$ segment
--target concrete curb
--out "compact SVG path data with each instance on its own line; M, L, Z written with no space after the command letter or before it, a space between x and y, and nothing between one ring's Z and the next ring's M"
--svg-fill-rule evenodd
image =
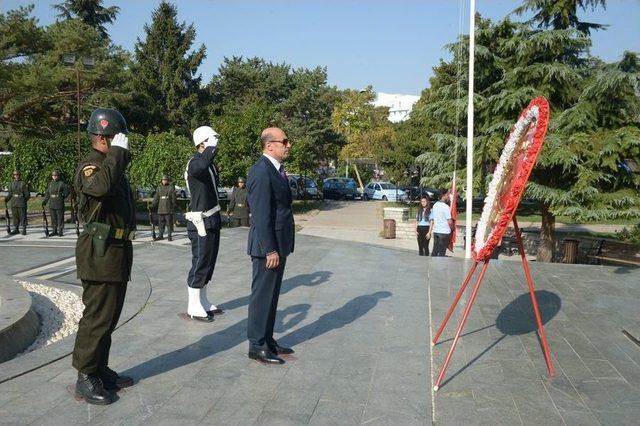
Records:
M0 363L11 359L16 355L26 349L36 338L40 330L40 321L36 313L31 309L32 305L32 301L28 292L19 284L9 277L0 275Z

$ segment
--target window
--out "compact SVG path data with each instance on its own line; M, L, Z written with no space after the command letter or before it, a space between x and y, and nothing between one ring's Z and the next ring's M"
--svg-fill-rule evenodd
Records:
M395 185L387 183L381 185L382 187L382 189L389 190L394 190L396 189Z

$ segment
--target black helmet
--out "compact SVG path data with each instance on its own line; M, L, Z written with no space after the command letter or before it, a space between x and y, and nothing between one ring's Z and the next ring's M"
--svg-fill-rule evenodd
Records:
M115 135L119 133L128 134L128 131L126 121L120 112L114 109L106 108L97 108L92 113L89 119L87 129L88 133L99 135Z

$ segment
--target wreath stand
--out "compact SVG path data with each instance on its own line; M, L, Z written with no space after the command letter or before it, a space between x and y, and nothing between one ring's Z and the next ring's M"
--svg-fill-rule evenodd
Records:
M515 214L512 218L517 246L521 256L524 273L528 286L534 313L537 324L539 337L547 367L549 376L552 377L555 373L550 354L550 349L545 334L541 316L538 305L534 284L526 257L520 229ZM467 320L469 314L474 303L488 267L490 259L483 261L483 265L477 280L473 288L472 293L456 331L454 339L442 366L437 380L434 386L434 391L438 390L444 377L459 338ZM432 346L436 345L460 299L481 261L475 260L467 274L432 342Z

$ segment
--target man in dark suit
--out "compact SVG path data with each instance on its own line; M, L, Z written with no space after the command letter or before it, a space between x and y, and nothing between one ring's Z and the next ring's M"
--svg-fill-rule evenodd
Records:
M285 133L280 128L267 128L262 132L261 139L263 154L250 170L247 183L249 204L252 217L248 240L248 253L251 257L253 267L251 293L248 312L248 322L249 358L272 364L282 364L286 362L277 355L294 353L292 349L280 346L273 337L273 333L279 295L287 257L294 250L294 222L292 208L292 198L283 162L289 155L291 145Z

